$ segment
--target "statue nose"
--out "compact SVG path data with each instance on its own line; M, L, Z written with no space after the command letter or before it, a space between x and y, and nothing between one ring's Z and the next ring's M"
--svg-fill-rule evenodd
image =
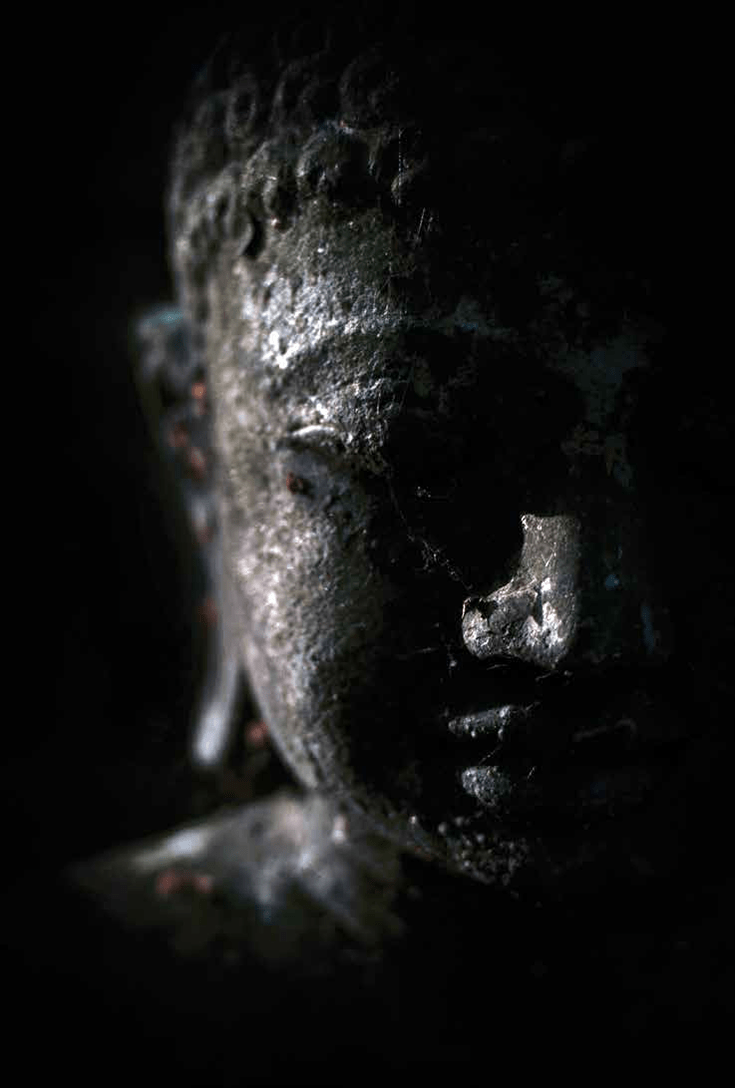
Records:
M645 526L619 506L602 513L592 505L582 515L522 516L523 543L516 571L509 581L485 596L466 598L462 614L462 635L467 651L480 660L496 657L527 662L548 670L561 665L598 665L605 662L651 665L666 660L672 649L668 608L652 582L645 557Z
M525 661L550 670L569 654L577 632L579 603L580 525L578 518L569 515L539 516L526 514L521 517L524 539L517 571L509 582L484 597L471 597L465 600L462 615L462 635L469 653L482 660L495 656Z

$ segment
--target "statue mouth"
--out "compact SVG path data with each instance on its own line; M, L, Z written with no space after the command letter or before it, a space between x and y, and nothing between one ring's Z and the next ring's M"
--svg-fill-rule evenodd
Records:
M525 683L511 667L503 674L502 666L494 686L497 701L483 707L476 705L464 713L445 713L444 726L455 742L454 769L461 790L495 818L536 822L536 818L565 817L589 818L618 816L642 805L679 764L689 738L687 714L672 704L668 678L617 671L549 677L549 683Z
M510 763L467 766L459 773L461 788L491 816L502 823L538 824L542 819L550 828L559 822L621 817L643 805L667 777L667 766L659 760L612 766L575 764L564 767L545 764Z

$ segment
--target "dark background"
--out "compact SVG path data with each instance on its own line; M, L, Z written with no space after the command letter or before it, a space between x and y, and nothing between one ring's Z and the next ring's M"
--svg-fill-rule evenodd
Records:
M30 306L22 345L32 415L22 449L27 455L33 523L31 598L25 598L22 642L34 676L6 731L3 789L7 835L5 943L14 961L13 988L27 1058L104 1081L111 1079L122 1050L142 1055L141 1033L175 1040L178 1010L166 1004L176 984L161 981L160 1030L140 992L142 978L155 987L171 969L151 944L138 943L136 973L125 969L131 947L67 890L62 873L67 865L107 847L172 826L206 804L186 760L186 739L202 664L200 642L191 621L197 574L171 481L159 462L132 382L131 319L150 305L173 298L165 251L163 198L172 129L189 82L237 10L233 4L175 8L167 12L129 4L95 17L65 10L25 23L14 39L28 75L16 94L20 123L14 158L22 167L16 195L25 211L19 280ZM686 266L693 207L699 206L711 103L704 109L699 70L713 32L707 28L649 25L608 11L581 25L577 20L504 28L496 13L487 33L507 34L506 51L537 55L540 87L551 66L602 104L601 123L641 125L641 115L662 120L657 135L672 167L658 205L663 220L670 215L679 259ZM461 9L452 8L455 25L474 31ZM271 13L251 14L255 38ZM271 1023L260 1035L277 1037L279 1028Z
M20 561L27 566L15 642L23 657L20 707L6 721L2 784L6 860L2 903L3 973L13 1009L9 1030L26 1075L69 1076L84 1083L114 1083L144 1068L170 1072L162 1040L177 1018L169 1006L178 982L160 980L167 968L150 949L112 927L73 891L66 876L70 863L175 824L194 813L196 784L185 757L190 717L202 665L201 643L192 616L198 577L172 483L159 461L133 382L132 321L145 308L173 297L166 261L163 206L171 132L188 85L219 37L219 25L202 26L203 7L160 10L133 3L103 12L65 6L17 19L7 39L22 66L13 82L6 147L12 148L14 204L7 233L21 232L15 279L21 298L21 373L28 385L19 438L11 443L23 469L21 520L29 529Z
M201 665L201 647L191 624L196 573L173 483L159 459L134 383L133 321L150 306L173 300L164 233L164 199L172 130L189 83L217 40L219 28L202 29L202 8L157 12L133 5L96 24L80 14L53 15L25 33L41 92L33 115L31 157L33 312L29 328L29 370L42 398L43 490L37 501L42 533L39 569L40 607L50 639L41 665L43 694L51 693L50 711L12 737L18 763L9 786L31 837L30 865L57 864L165 825L180 808L178 769L185 778L185 747L191 706Z

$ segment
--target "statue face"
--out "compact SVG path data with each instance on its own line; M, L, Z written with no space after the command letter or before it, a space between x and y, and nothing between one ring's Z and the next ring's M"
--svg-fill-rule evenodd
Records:
M535 309L521 327L508 323L489 289L477 298L460 271L400 245L389 228L371 216L329 224L312 213L269 241L261 267L223 257L211 285L207 348L222 476L221 499L226 559L238 608L242 653L256 699L286 760L306 785L336 793L401 843L489 881L607 880L612 869L640 876L665 870L675 855L680 796L693 789L691 767L710 727L702 687L712 640L706 624L711 592L681 575L712 561L707 507L693 467L671 472L670 457L683 458L679 394L656 354L660 331L620 316L593 330L585 300L551 271L538 274Z

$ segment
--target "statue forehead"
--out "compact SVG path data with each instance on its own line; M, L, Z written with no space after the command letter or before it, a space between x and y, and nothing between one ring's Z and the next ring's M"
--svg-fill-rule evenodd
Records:
M439 253L432 245L401 237L393 224L377 212L331 219L318 211L304 214L283 234L272 228L262 255L256 262L243 257L227 267L217 289L224 295L225 321L238 349L265 370L287 372L297 369L306 356L318 356L336 342L398 343L411 334L425 332L440 338L466 332L483 339L507 339L512 333L494 322L481 292L473 292L471 279L464 283L460 273L437 278ZM342 362L355 355L348 352Z
M463 282L461 273L435 280L433 272L442 250L409 242L376 212L331 220L318 210L304 215L286 232L272 228L262 255L255 261L243 257L226 265L218 284L221 344L219 357L228 361L232 382L248 384L252 395L258 382L265 393L276 388L283 406L305 396L309 406L320 405L314 418L328 415L327 406L342 410L350 399L367 410L389 410L410 368L412 378L420 384L426 367L427 388L438 389L437 368L448 376L474 359L481 359L491 381L505 370L552 370L578 388L587 402L590 421L599 424L610 414L628 372L647 365L646 348L652 330L623 320L615 333L586 348L570 345L554 316L559 296L569 290L560 277L538 274L541 319L536 326L522 332L497 320L491 291L473 292L473 282Z

